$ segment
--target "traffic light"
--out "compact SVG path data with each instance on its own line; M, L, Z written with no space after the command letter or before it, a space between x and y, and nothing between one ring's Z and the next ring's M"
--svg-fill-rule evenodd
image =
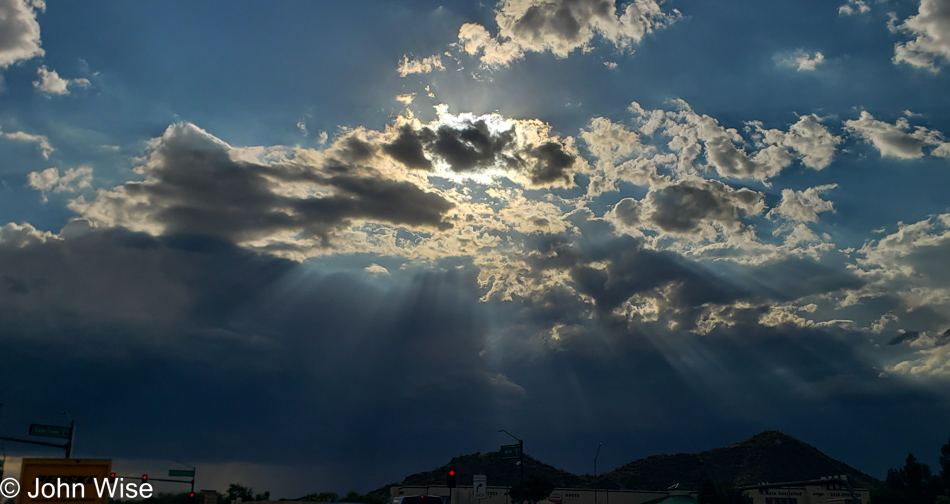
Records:
M148 478L147 474L143 474L142 477L142 483L146 483Z
M111 474L110 472L109 478L113 480L115 479L116 475L116 473L112 472Z
M454 488L456 485L456 472L453 467L449 467L447 471L447 488Z

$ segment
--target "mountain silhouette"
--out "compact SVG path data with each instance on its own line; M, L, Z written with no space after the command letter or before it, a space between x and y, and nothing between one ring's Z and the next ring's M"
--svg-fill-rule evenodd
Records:
M544 463L525 454L525 475L545 478L559 488L591 488L635 490L664 490L678 483L680 489L699 490L705 481L742 486L765 482L797 481L846 474L854 487L870 488L880 483L877 479L828 456L806 443L777 431L765 431L739 443L692 454L655 455L633 461L597 477L576 475ZM447 465L428 471L409 475L399 482L374 490L371 494L388 498L390 486L398 485L427 486L445 485L448 466L455 467L459 486L470 485L474 474L485 474L491 486L517 485L521 471L514 460L502 460L499 451L454 457Z

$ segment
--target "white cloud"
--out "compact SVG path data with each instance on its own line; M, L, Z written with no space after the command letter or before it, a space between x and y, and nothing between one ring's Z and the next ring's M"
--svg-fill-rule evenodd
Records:
M775 129L765 129L760 121L749 121L746 125L754 130L754 138L760 143L760 147L773 146L785 146L797 153L804 165L817 170L825 169L832 162L837 145L842 141L840 137L832 134L828 128L821 124L821 118L813 114L800 117L799 121L789 127L788 133Z
M46 136L40 135L30 134L18 131L8 133L0 131L0 137L16 141L36 143L39 148L44 159L48 159L50 154L54 151Z
M75 192L81 189L92 187L91 186L93 168L86 166L82 166L77 168L72 168L66 169L61 176L59 170L53 167L47 169L40 172L32 172L28 174L27 179L29 186L44 193L50 191L58 193L63 192ZM46 201L45 194L43 200Z
M76 86L87 89L90 85L90 81L84 78L70 79L64 79L54 70L47 69L46 66L41 66L38 70L38 80L33 82L33 86L39 91L49 95L65 95L69 94L69 86Z
M863 299L887 299L895 307L891 310L895 322L898 318L920 321L919 315L909 315L921 309L932 318L930 323L944 324L950 317L950 271L945 266L944 257L950 256L950 214L941 214L910 224L898 223L897 230L878 239L869 241L857 251L852 271L865 282L860 288L849 290L839 302L840 307L859 305ZM881 331L886 323L885 319L871 324L871 331ZM909 372L909 364L896 370ZM925 327L921 330L933 330L939 327Z
M818 214L824 212L834 212L833 202L821 199L821 194L837 187L837 183L807 188L805 191L797 191L787 188L782 190L782 199L779 205L771 210L767 216L774 219L780 217L793 221L804 222L817 222Z
M369 266L363 269L368 273L372 275L377 276L384 275L389 276L390 274L387 268L374 263Z
M950 345L944 345L926 349L919 350L915 359L903 361L895 365L885 368L887 372L906 374L917 376L939 376L950 377Z
M40 3L29 4L23 0L0 0L0 71L19 61L27 60L44 54L40 39L40 29L34 8L45 7Z
M459 44L466 53L479 56L485 66L507 66L528 52L552 52L556 57L565 58L576 49L589 50L594 37L599 35L620 50L629 51L647 35L674 22L681 16L678 10L664 12L656 0L635 0L619 9L615 0L502 0L496 10L497 35L493 37L485 27L475 23L467 23L459 30Z
M14 247L21 248L26 246L45 242L51 239L55 239L58 237L47 231L39 231L35 227L28 223L18 224L12 222L0 227L0 243L11 245Z
M839 15L848 16L859 14L865 14L869 12L870 8L864 0L847 0L847 2L838 8Z
M308 136L308 133L307 126L305 118L300 118L296 124L296 127L301 131L304 136Z
M615 62L607 61L605 61L604 64L608 69L612 70L617 69L619 65Z
M918 13L896 26L895 30L911 34L916 38L910 41L895 44L893 63L906 63L915 67L937 72L939 61L950 62L950 0L920 0Z
M813 54L809 54L803 50L801 48L791 55L783 59L782 63L787 66L796 67L798 72L809 71L814 71L817 67L825 62L825 57L822 53L817 51Z
M401 94L396 96L396 100L406 105L408 105L412 103L415 97L415 93L407 93L405 94Z
M419 73L430 73L437 70L444 72L445 68L441 60L441 55L434 55L420 59L411 59L407 56L404 56L397 69L400 76L405 77L410 74Z
M586 130L581 131L580 136L584 141L592 155L598 159L600 163L614 164L618 161L625 158L638 151L641 146L639 134L620 123L615 123L607 118L597 117L590 120Z
M755 180L765 183L799 158L805 165L815 169L822 169L830 163L840 139L820 123L820 118L813 115L802 116L787 132L775 129L765 129L760 121L747 121L745 130L751 134L757 149L749 153L744 146L746 140L736 129L723 127L716 118L706 115L697 114L684 100L673 100L676 110L670 111L659 110L647 111L634 102L630 108L640 125L640 131L648 135L662 134L671 138L667 146L679 156L678 171L682 173L696 173L694 163L703 152L709 165L723 177Z
M944 141L943 133L918 126L912 129L906 118L901 117L893 124L878 120L872 115L866 111L862 111L858 119L844 121L844 126L846 130L860 137L867 143L877 148L882 157L890 157L900 159L916 159L925 156L924 147L932 147L929 155L950 158L950 143Z

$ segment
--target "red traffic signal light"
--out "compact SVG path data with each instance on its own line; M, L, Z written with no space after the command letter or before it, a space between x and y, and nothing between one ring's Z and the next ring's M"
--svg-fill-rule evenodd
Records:
M113 471L111 474L110 472L109 478L111 479L115 479L116 475Z
M454 468L447 468L447 488L454 488L456 485L456 472Z
M148 477L147 474L143 474L142 477L142 481L143 483L146 482Z
M193 498L195 496L194 492L191 492L189 495L190 498Z

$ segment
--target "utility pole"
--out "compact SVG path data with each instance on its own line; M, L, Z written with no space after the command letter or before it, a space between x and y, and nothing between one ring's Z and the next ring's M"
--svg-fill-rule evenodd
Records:
M598 446L594 459L594 479L596 482L597 474L597 461L599 454L601 448L603 443L601 442ZM597 485L594 488L594 504L598 504L597 497Z

